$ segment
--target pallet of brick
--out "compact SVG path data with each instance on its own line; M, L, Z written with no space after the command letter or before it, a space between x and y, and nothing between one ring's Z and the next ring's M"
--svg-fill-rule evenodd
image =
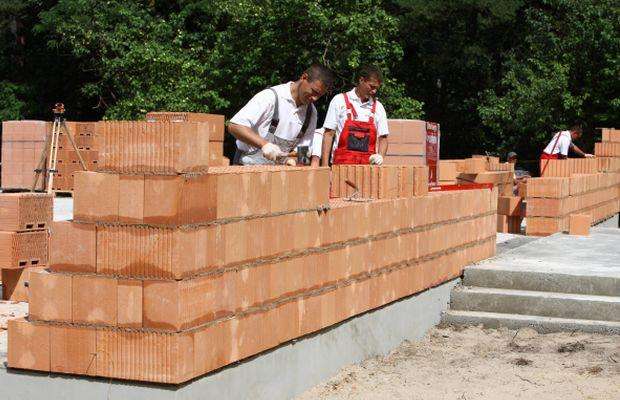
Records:
M101 121L96 124L96 134L99 144L99 156L98 165L99 171L130 174L135 173L145 173L174 175L182 173L201 173L207 170L209 163L209 135L212 130L209 123L187 122L156 122L134 121Z
M51 195L43 193L0 193L0 230L7 231L26 231L47 229L52 221L53 199Z
M0 268L7 269L47 265L48 251L48 233L45 229L38 231L15 232L7 231L0 231Z
M44 147L47 134L51 131L51 124L44 121L25 120L21 121L2 121L2 162L1 183L3 189L30 189L34 181L34 170L37 168L41 153Z
M385 164L394 165L426 165L426 122L419 120L391 119L387 121L390 134L388 138L389 146L385 158Z
M489 189L464 192L433 193L426 196L363 203L335 200L331 209L319 215L328 227L318 236L328 244L335 240L339 245L329 245L260 262L255 261L190 279L152 282L107 276L42 273L32 279L33 291L41 299L33 299L30 320L11 321L9 328L9 367L167 383L180 383L296 338L332 325L360 313L438 284L460 274L465 264L492 256L495 243L495 206L498 200ZM76 351L72 343L79 343L82 351ZM81 321L82 325L73 325L69 321ZM367 212L370 218L358 218Z
M352 197L382 199L425 195L428 191L428 167L424 166L403 165L399 166L387 165L378 166L364 165L333 165L332 169L331 198Z

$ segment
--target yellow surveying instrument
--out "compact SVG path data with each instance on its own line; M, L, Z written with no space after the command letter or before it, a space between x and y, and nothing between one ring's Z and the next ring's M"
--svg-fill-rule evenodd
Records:
M36 169L34 170L35 174L31 192L35 191L41 175L44 183L43 190L48 193L52 193L54 174L58 173L57 166L57 155L60 135L63 130L76 153L81 166L85 172L87 169L85 163L76 145L72 134L68 128L64 116L65 108L63 103L56 103L53 109L54 120L51 134L46 136L46 142L41 154L40 160Z

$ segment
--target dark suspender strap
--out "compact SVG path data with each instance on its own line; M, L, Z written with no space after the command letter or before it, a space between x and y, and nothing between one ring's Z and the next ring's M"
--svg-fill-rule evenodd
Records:
M305 133L309 125L310 121L312 117L312 108L313 108L312 104L308 104L306 112L304 121L300 132L297 139L301 139Z
M279 123L279 108L278 97L277 93L273 87L269 88L273 93L275 97L275 101L274 110L272 118L269 129L270 132L273 133L275 132Z

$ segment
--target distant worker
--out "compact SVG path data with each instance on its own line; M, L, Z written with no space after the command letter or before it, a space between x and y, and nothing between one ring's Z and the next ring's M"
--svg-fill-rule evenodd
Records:
M581 137L583 131L581 125L575 124L568 130L557 132L541 154L541 160L556 159L564 159L568 157L569 148L579 155L586 158L595 157L591 154L585 153L572 142Z
M236 138L237 151L233 160L234 164L242 165L288 163L287 158L291 152L295 150L298 145L310 146L315 132L317 121L317 111L313 103L326 93L333 83L334 79L333 73L327 68L321 65L315 64L308 68L297 81L285 83L264 90L256 94L231 120L227 130Z
M517 153L513 151L512 151L507 154L507 162L516 165L517 159Z
M333 164L370 164L381 165L388 148L388 142L387 138L389 134L386 111L376 97L377 92L382 83L382 75L379 69L373 66L363 66L358 72L356 86L349 92L338 94L331 100L323 126L324 130L322 137L321 155L317 151L313 152L312 165L316 166L319 162L323 166L328 166L331 155Z

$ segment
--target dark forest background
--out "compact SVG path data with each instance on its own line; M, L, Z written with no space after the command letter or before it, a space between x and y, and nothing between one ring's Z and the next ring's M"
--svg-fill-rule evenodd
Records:
M229 119L254 93L270 85L294 79L312 62L322 62L334 70L339 78L333 93L319 100L318 106L323 114L332 94L351 87L356 69L365 62L379 65L386 75L380 95L390 118L420 118L441 123L443 158L463 157L486 151L501 156L515 149L524 159L535 159L552 132L580 120L587 132L579 144L589 151L597 139L595 127L620 127L620 14L617 0L563 0L525 1L517 0L409 1L353 0L325 1L278 0L252 1L243 0L106 0L0 0L0 119L51 119L50 107L59 100L66 104L69 120L124 119L142 118L147 111L160 110L223 113Z

